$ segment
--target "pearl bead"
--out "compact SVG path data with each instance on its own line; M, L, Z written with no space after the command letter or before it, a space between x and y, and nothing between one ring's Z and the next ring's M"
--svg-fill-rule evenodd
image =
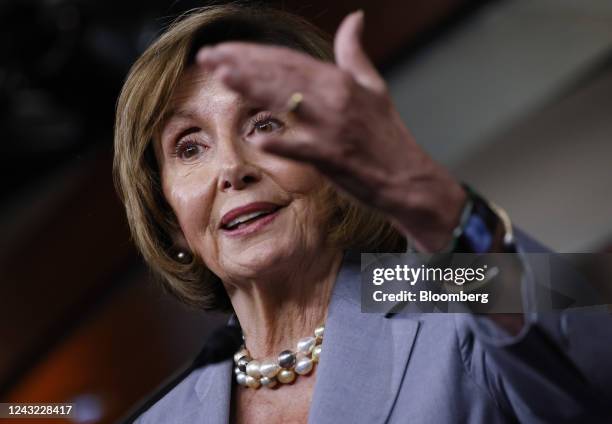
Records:
M315 336L320 339L321 338L323 337L324 333L324 325L320 325L322 326L317 327L314 332Z
M255 389L259 388L260 384L259 378L256 378L250 375L246 375L246 385L251 388Z
M257 378L261 377L260 368L259 370L260 364L260 362L256 360L252 360L247 364L246 369L246 373L250 376Z
M300 339L297 344L297 350L302 353L306 355L310 354L316 343L316 339L313 337L307 337Z
M235 352L234 358L234 362L237 363L241 357L249 355L248 354L247 350L243 348L236 353Z
M246 380L247 376L245 373L241 372L238 375L237 373L236 379L237 383L241 385L246 386Z
M260 380L261 385L266 387L271 388L275 387L277 385L277 381L275 378L263 377Z
M319 344L313 348L312 355L311 354L312 359L314 362L318 362L319 360L322 348L322 345Z
M317 340L313 337L303 337L305 338L299 340L297 348L298 348L298 352L302 353L305 355L309 355L311 351L312 353L312 348L317 344Z
M313 366L313 361L309 358L305 357L301 357L297 362L295 366L295 372L298 374L303 375L307 374L312 370Z
M237 365L242 372L246 372L246 367L248 364L252 359L251 357L247 355L242 357L238 360Z
M285 350L279 354L278 360L278 364L283 368L289 369L290 368L295 364L296 358L294 353L288 350Z
M280 370L281 368L275 361L271 360L263 360L260 365L259 370L262 376L272 378L276 376Z
M294 372L290 370L284 369L282 369L279 373L277 377L278 381L284 384L286 384L290 383L294 381L296 376Z
M234 371L237 383L249 387L256 389L262 386L272 388L281 383L288 384L294 382L298 375L306 375L313 371L315 364L320 361L324 331L324 325L316 327L313 336L303 338L298 341L296 351L286 350L280 353L276 361L268 359L262 361L254 360L249 354L244 343L234 355L235 366Z
M175 256L178 262L182 264L189 264L192 260L193 259L192 255L187 252L183 251L178 251Z

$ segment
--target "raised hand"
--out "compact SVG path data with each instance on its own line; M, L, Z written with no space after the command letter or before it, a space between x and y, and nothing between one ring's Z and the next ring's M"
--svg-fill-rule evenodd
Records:
M444 247L450 239L465 200L465 194L459 183L440 165L431 159L416 142L395 109L384 80L369 59L361 46L360 37L363 27L363 11L348 14L335 34L334 47L336 64L327 63L292 49L283 47L240 42L229 42L201 49L196 58L197 64L216 73L228 87L263 108L289 115L290 124L287 131L259 135L253 142L266 152L309 163L315 167L338 187L366 204L385 213L400 231L413 239L419 248L425 251L435 251ZM299 92L302 99L293 112L287 112L288 98Z

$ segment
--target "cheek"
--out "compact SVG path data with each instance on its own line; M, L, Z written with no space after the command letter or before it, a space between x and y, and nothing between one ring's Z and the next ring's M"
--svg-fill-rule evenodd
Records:
M204 182L200 179L194 178L171 178L164 185L164 193L177 218L182 229L185 237L190 247L194 248L201 236L202 232L206 231L209 227L211 215L211 208L214 192L212 188L213 184Z
M329 184L325 177L321 174L312 166L298 163L292 161L282 160L274 167L274 171L269 173L275 178L275 183L284 191L290 194L294 202L295 217L297 226L307 233L315 233L314 228L324 228L324 223L329 217L329 210L325 207L329 202Z
M298 195L309 195L321 188L325 180L323 176L312 166L284 159L278 159L270 162L269 170L271 175L275 181L284 191Z

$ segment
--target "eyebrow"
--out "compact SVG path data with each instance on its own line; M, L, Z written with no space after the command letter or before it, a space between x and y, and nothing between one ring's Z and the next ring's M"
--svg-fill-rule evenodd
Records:
M196 119L195 115L192 111L188 109L178 108L171 108L164 114L162 119L160 122L160 128L162 129L172 120L177 118L182 119ZM238 105L238 114L242 117L248 116L252 116L266 109L264 108L256 106L243 99L239 99L237 103Z
M190 119L194 118L194 114L190 111L185 109L170 109L165 112L161 120L160 121L162 129L170 120L177 118L183 118Z

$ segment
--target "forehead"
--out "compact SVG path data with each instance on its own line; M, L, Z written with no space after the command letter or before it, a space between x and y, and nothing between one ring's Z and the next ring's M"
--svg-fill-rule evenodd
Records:
M214 74L205 71L200 67L192 65L184 71L171 97L168 112L165 118L170 119L181 115L205 112L212 112L223 107L240 105L244 103L242 97L238 94L228 89Z

